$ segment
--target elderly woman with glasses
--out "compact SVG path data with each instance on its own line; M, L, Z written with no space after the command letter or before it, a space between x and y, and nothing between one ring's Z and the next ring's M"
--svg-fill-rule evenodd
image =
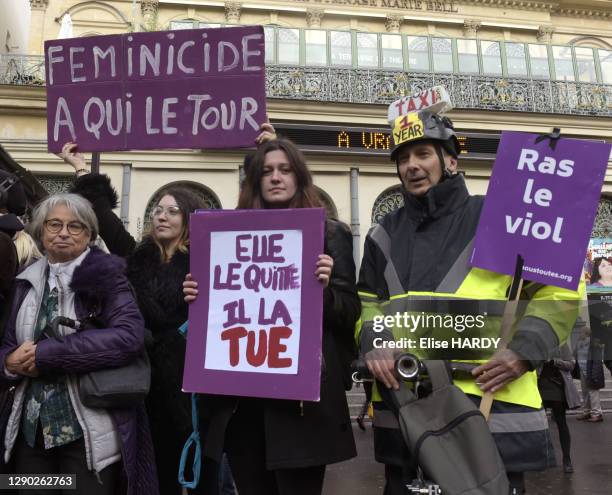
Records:
M105 254L91 245L98 233L98 222L89 202L80 196L72 194L58 194L46 198L35 210L29 228L45 255L17 276L15 294L0 351L2 380L15 384L14 403L4 431L4 461L14 460L16 473L60 474L76 473L76 493L110 495L122 493L145 495L158 494L150 435L143 406L113 410L86 407L79 398L78 377L81 373L125 365L139 355L144 347L144 323L124 273L124 262L119 258ZM62 339L47 337L48 327L58 315L78 321L93 317L99 324L97 328L77 331L66 326L57 327Z

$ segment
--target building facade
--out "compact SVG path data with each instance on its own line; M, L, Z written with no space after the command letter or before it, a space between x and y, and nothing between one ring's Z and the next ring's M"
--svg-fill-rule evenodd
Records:
M27 53L0 55L0 141L18 162L32 171L53 191L68 187L72 179L69 168L46 150L46 115L43 42L57 37L63 16L70 14L74 36L117 34L130 31L183 29L256 24L264 26L266 41L266 84L269 117L280 133L293 139L303 150L330 212L353 227L356 259L370 225L401 202L395 166L388 159L389 138L385 112L389 102L434 85L444 85L450 92L456 109L449 114L461 136L463 150L459 165L473 194L485 194L501 130L549 132L553 126L560 127L564 136L612 141L612 1L480 0L437 1L417 0L258 0L235 2L188 0L126 0L102 1L30 0L31 16ZM243 151L171 150L101 154L101 171L110 175L122 201L118 212L132 233L139 236L146 228L148 211L161 187L178 182L189 186L215 208L234 208L238 199ZM596 226L597 235L607 235L612 221L612 208L605 196L612 193L612 177L607 175Z

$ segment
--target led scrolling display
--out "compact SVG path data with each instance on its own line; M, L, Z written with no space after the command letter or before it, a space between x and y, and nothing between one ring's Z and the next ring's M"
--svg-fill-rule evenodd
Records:
M390 130L378 128L345 128L337 126L301 126L296 124L274 123L275 128L279 134L292 140L303 150L337 153L362 154L387 154L392 146ZM461 156L467 158L493 158L496 152L500 137L496 134L482 133L457 133L461 148Z

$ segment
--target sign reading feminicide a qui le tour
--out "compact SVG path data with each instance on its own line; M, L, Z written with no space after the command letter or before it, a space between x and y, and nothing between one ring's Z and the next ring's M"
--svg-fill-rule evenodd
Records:
M552 148L549 139L540 139L537 134L517 132L503 132L475 239L472 261L473 266L509 275L514 275L517 254L524 258L523 278L534 281L574 290L578 287L612 145L600 142L560 138Z
M314 276L318 255L323 252L324 209L290 209L280 210L207 211L193 214L190 221L191 273L199 285L199 296L189 307L189 327L183 385L183 391L229 395L319 401L320 387L322 321L322 286Z
M82 151L103 151L137 149L222 148L252 146L260 125L266 119L265 96L264 36L262 26L139 33L45 41L48 148L50 152L59 152L65 142L77 142Z

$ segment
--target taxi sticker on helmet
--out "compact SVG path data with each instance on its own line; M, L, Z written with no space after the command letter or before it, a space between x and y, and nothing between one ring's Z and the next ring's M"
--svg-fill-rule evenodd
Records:
M417 112L413 112L396 118L394 122L393 133L393 139L396 146L412 140L424 138L424 125Z

